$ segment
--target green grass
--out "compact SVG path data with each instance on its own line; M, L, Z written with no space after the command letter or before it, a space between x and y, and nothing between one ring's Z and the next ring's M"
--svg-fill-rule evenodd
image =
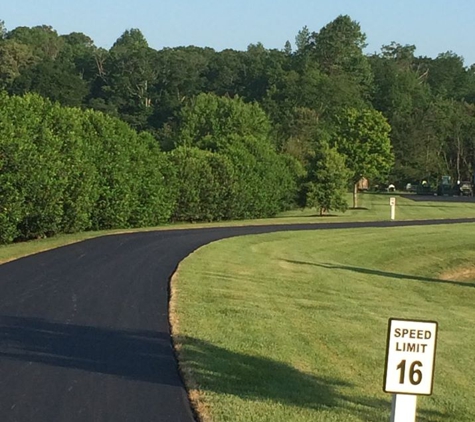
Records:
M89 232L67 235L61 235L51 238L19 243L0 247L0 264L15 259L72 243L100 236L127 232L174 229L234 226L250 225L308 223L362 221L389 220L389 197L399 195L375 194L360 194L359 204L362 209L349 210L345 213L335 213L330 216L320 217L316 211L310 209L289 211L282 213L275 218L212 223L203 223L191 224L181 223L137 230L114 230ZM475 203L460 203L416 202L398 196L397 203L396 220L425 219L435 219L475 217ZM348 202L351 203L351 195L348 195Z
M382 392L387 321L391 317L435 320L439 322L439 336L433 396L418 398L418 421L474 422L475 418L475 357L473 353L475 346L475 224L461 224L453 226L338 230L315 232L289 232L234 238L214 243L200 249L183 262L173 283L172 321L182 369L187 377L193 398L207 421L346 421L389 421L391 396Z
M475 216L475 202L453 202L449 199L447 202L435 201L430 201L431 197L427 197L428 201L416 201L394 194L379 194L368 193L359 195L358 207L362 209L350 209L344 213L334 213L335 220L348 221L363 221L388 220L390 215L390 210L389 203L390 197L396 197L396 220L427 219L462 218ZM279 215L280 219L288 218L289 220L306 218L309 220L321 221L315 210L306 209L304 210L295 210L283 213ZM351 204L351 198L349 194L347 203ZM427 198L413 195L414 198Z

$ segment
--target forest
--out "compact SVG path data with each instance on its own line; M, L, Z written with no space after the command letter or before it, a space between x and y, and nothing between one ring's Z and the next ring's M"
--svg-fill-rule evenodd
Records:
M399 188L425 180L436 183L442 175L449 175L455 180L473 180L475 161L475 65L466 65L463 58L450 51L433 58L416 56L416 46L391 43L375 54L365 54L366 37L359 23L343 14L320 29L303 28L280 49L268 49L259 42L249 45L246 51L224 50L187 46L157 50L150 47L139 29L126 29L109 50L95 46L93 39L82 33L59 34L50 26L7 28L0 22L0 243L83 230L153 225L173 221L205 221L266 217L295 206L311 206L323 211L346 209L346 193L364 176L374 186L392 183Z

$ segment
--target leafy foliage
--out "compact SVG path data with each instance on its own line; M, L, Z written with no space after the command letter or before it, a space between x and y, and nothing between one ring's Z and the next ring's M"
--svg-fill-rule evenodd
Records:
M352 181L354 189L353 202L353 207L357 208L357 189L356 185L361 178L371 178L375 180L385 179L389 173L393 164L394 158L391 149L390 136L389 138L390 126L382 114L373 109L358 110L354 109L346 109L338 119L338 123L333 140L338 151L346 157L346 164L350 172L350 180Z
M153 225L174 219L192 221L269 216L294 205L296 200L327 210L345 208L338 199L346 177L354 184L363 175L372 182L391 182L400 187L423 178L435 181L444 173L463 180L473 179L475 168L475 65L467 66L461 56L449 51L432 58L415 56L416 46L393 43L382 47L380 54L364 55L366 36L359 23L342 14L317 31L304 27L296 36L294 50L288 41L282 50L268 49L258 42L249 45L245 51L223 50L190 46L153 50L139 29L126 29L109 50L96 47L90 36L77 32L60 36L51 26L19 27L9 31L0 20L0 88L9 93L0 95L0 242L89 229Z
M225 156L220 154L202 150L195 147L179 147L170 153L171 160L175 167L177 173L178 185L177 200L172 217L173 221L217 221L233 217L233 197L237 181L234 172L234 168L230 160Z
M287 207L293 202L296 189L296 174L293 174L287 160L276 151L270 136L270 123L264 111L256 104L246 104L239 98L232 99L208 94L201 94L184 109L180 117L180 127L176 139L176 144L205 150L226 156L232 162L234 177L236 178L229 204L228 218L250 218L270 216Z
M318 148L309 172L308 183L305 184L306 196L306 206L310 208L317 208L321 215L332 210L345 212L348 207L346 199L347 187L351 174L345 164L345 157L338 153L337 149L330 147L327 142L322 141Z
M52 235L61 232L155 224L169 220L174 202L173 189L167 186L164 175L172 174L167 161L152 138L146 135L138 135L123 122L96 112L64 108L31 94L24 97L9 97L2 93L0 102L0 243L10 242L16 239L27 239Z
M338 120L338 127L335 135L334 142L340 153L344 154L348 168L351 170L351 178L356 183L361 177L372 178L382 178L389 172L393 163L393 158L389 135L390 131L390 127L383 115L377 111L369 109L365 110L347 109Z

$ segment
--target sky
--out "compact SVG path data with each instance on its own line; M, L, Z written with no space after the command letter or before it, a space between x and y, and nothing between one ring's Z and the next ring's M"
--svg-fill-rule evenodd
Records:
M126 29L139 28L153 49L191 45L211 47L219 51L226 48L245 50L249 44L260 42L267 48L283 48L287 39L293 44L297 33L305 26L316 32L341 14L346 14L359 23L367 38L367 53L379 52L381 47L394 41L403 45L412 44L416 46L416 55L434 57L443 52L452 51L465 58L465 65L475 64L475 0L236 0L28 0L3 1L0 7L0 20L4 20L7 31L22 26L51 25L60 35L79 31L92 38L97 46L108 49Z

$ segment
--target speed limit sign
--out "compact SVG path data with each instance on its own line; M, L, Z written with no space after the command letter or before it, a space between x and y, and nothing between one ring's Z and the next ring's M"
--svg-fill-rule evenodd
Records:
M388 326L388 334L386 354L386 361L383 390L388 393L419 395L428 395L432 394L438 324L433 321L418 321L390 318Z

